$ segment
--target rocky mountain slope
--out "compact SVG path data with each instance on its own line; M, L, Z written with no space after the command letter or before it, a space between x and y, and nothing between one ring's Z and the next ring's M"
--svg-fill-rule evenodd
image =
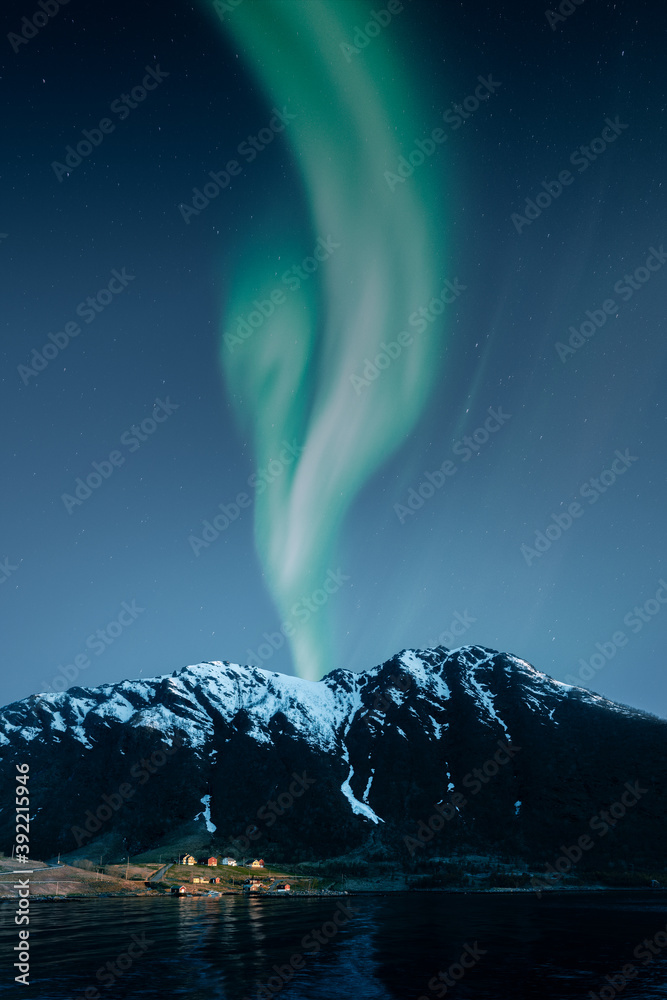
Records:
M405 651L364 673L336 670L318 683L225 662L203 663L155 678L28 698L0 710L0 849L9 854L14 840L14 776L16 763L30 764L31 852L35 858L70 852L81 856L135 854L161 844L240 858L255 856L293 862L352 854L368 860L386 858L407 869L417 861L469 852L550 861L587 834L593 846L585 848L581 863L596 869L612 863L663 862L663 828L667 807L667 722L549 678L518 657L475 646Z

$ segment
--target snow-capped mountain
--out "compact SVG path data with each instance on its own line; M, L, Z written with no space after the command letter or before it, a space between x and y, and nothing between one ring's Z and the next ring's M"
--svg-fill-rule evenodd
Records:
M338 669L317 682L224 662L201 663L155 678L31 697L0 710L0 793L0 849L9 853L15 832L11 804L15 763L30 764L31 853L49 857L58 851L92 855L92 843L102 843L107 851L136 853L160 844L182 844L240 857L254 852L288 861L339 856L357 850L367 857L390 856L405 867L423 858L473 850L547 859L591 830L591 820L619 801L624 811L595 839L592 867L632 850L632 858L659 859L667 798L666 722L549 678L519 658L476 646L405 651L362 674Z

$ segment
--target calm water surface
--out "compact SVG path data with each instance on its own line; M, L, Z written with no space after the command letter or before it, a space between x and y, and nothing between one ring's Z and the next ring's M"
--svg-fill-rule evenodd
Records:
M667 926L667 893L562 894L539 898L531 894L399 894L373 897L252 899L235 897L209 899L147 898L33 902L31 908L31 986L15 985L12 948L18 942L14 902L0 904L0 998L33 997L43 1000L83 1000L89 998L160 1000L171 996L205 1000L243 1000L278 996L287 1000L412 1000L442 998L483 1000L589 998L591 991L609 999L615 995L605 976L616 976L624 964L632 963L639 973L619 993L624 998L667 998L667 946L645 966L632 952L645 938L652 939ZM452 987L434 979L439 971L459 973L462 954L471 965L476 948L477 960ZM349 904L356 912L345 922L337 903ZM317 948L311 932L323 934L324 944ZM296 956L297 971L288 969L291 956Z

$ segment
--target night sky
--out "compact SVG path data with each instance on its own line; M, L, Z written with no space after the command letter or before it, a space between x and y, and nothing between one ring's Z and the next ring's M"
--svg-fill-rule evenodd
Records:
M664 14L659 4L566 1L547 15L542 4L378 0L227 0L149 4L24 1L4 4L1 73L5 139L0 228L3 292L1 613L3 625L3 704L38 692L166 673L201 660L232 660L316 679L335 666L363 670L405 648L475 643L517 654L558 679L585 684L611 698L667 716L667 567L664 560L665 357Z

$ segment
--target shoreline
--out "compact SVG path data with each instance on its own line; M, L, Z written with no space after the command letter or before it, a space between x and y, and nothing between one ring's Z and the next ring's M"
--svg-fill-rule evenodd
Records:
M12 860L2 857L0 861L0 902L16 901L17 893L26 890L28 880L30 901L38 902L65 899L110 898L142 899L160 897L214 900L232 896L260 899L294 898L299 899L377 896L388 897L406 893L475 894L535 894L538 899L544 894L655 892L666 888L663 871L642 871L636 874L593 871L553 878L530 869L519 872L492 872L487 876L446 873L432 876L394 870L359 876L351 874L304 874L285 871L283 867L263 868L260 877L249 868L231 871L221 866L187 865L162 861L114 863L95 869L90 861L82 866L33 860L34 868L11 869ZM14 883L20 875L23 888Z
M234 891L223 891L210 895L206 893L187 893L179 895L163 892L146 890L142 892L107 892L94 895L81 893L38 895L30 895L31 902L57 902L69 900L80 901L84 900L95 901L102 899L151 899L162 898L171 900L188 899L195 899L212 901L223 897L231 897L272 900L285 899L359 897L406 895L426 893L435 894L475 895L508 894L537 895L536 890L528 887L509 888L505 887L482 888L466 887L439 888L389 889L372 889L362 890L298 892L278 895L263 893L249 893ZM654 894L667 891L667 887L650 888L645 886L631 887L613 887L597 885L541 888L538 895L606 893L643 893ZM13 903L15 897L0 898L0 905Z

